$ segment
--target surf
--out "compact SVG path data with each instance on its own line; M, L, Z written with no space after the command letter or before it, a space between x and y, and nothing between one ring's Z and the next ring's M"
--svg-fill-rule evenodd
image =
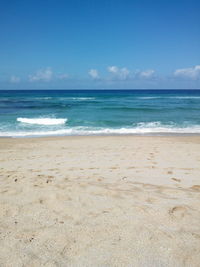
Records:
M29 124L46 125L56 125L65 124L67 121L67 119L59 118L60 119L54 118L17 118L17 121L23 123Z

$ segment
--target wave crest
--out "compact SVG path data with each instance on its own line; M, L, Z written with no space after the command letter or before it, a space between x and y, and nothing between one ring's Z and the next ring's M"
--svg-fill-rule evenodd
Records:
M65 124L67 121L67 119L59 118L61 119L51 118L17 118L17 121L20 122L29 124L46 125L54 125Z

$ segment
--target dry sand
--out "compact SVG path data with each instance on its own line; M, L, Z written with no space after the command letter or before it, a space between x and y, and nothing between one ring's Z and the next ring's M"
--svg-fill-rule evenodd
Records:
M18 139L0 139L0 266L91 266L107 267L118 266L200 266L200 137L158 137L111 136L107 137L74 137L52 138Z

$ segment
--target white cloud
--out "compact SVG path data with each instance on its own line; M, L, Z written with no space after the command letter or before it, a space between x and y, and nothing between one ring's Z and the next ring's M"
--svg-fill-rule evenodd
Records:
M114 73L114 74L119 72L119 68L116 66L109 66L108 69L109 72Z
M200 65L197 65L191 68L189 68L179 69L175 70L174 75L174 76L179 77L187 78L196 79L200 78Z
M64 80L69 78L69 75L67 74L61 74L57 75L57 78L61 80Z
M88 73L93 79L99 79L100 78L99 75L98 70L94 69L90 69Z
M45 68L47 69L42 69L37 71L34 75L29 75L29 81L32 82L39 81L43 81L47 82L51 81L53 77L53 73L51 69L52 68Z
M107 68L108 72L109 72L113 74L115 78L123 80L126 80L129 76L130 72L127 68L123 67L125 68L119 68L116 66L110 66Z
M155 73L155 70L149 69L150 70L141 71L139 74L140 77L143 78L147 79L152 77Z
M12 75L10 79L10 82L13 83L19 83L21 79L20 78L20 77Z

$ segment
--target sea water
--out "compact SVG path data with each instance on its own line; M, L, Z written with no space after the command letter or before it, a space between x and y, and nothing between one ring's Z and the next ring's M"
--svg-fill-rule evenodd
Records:
M45 136L74 135L116 135L128 134L151 135L182 134L200 134L200 90L22 90L0 90L0 137L22 137Z

